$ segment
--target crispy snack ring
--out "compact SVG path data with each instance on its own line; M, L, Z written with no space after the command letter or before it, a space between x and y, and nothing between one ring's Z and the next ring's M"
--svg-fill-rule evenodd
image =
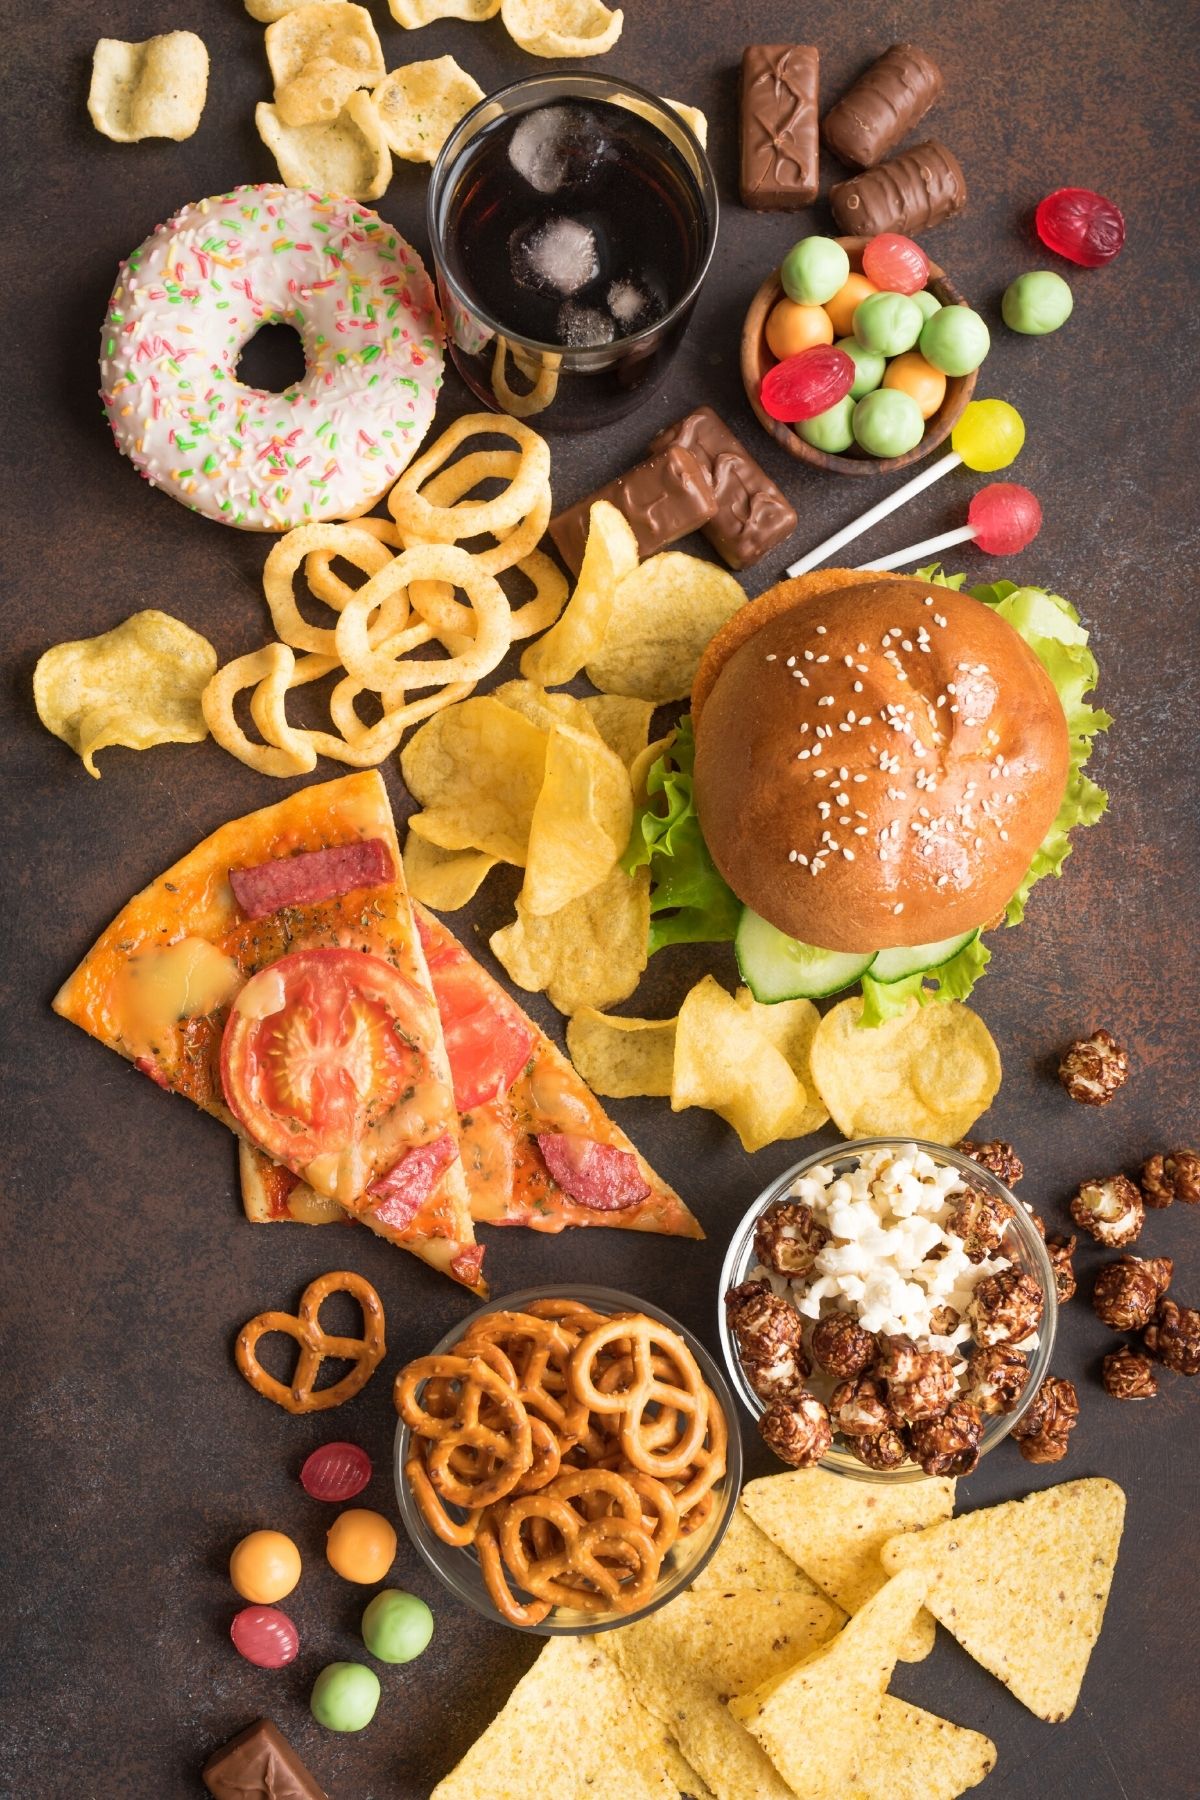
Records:
M621 1516L606 1516L586 1521L552 1488L507 1503L499 1520L500 1542L506 1564L522 1587L538 1598L581 1610L635 1611L651 1596L661 1564L660 1554L639 1520L636 1524ZM522 1537L522 1526L532 1519L545 1519L560 1536L561 1548L531 1559Z
M412 1432L427 1440L425 1459L430 1484L444 1500L468 1509L484 1507L510 1493L533 1462L532 1434L527 1413L516 1393L481 1356L433 1355L411 1362L396 1378L395 1407ZM453 1413L434 1412L423 1405L417 1391L425 1380L442 1376L456 1383ZM464 1446L489 1453L481 1459L472 1480L454 1471L453 1454Z
M296 571L313 552L342 558L371 579L394 561L391 551L375 534L356 525L314 524L294 528L273 545L263 569L263 589L280 640L296 649L337 657L334 630L312 625L302 617L296 602L293 584ZM340 612L357 591L334 577L319 596L331 608ZM386 624L389 634L398 629L404 619L391 616ZM407 597L399 597L406 608Z
M316 1279L305 1288L296 1315L278 1311L266 1311L247 1322L238 1334L234 1355L240 1372L255 1390L293 1414L331 1409L350 1399L364 1387L385 1354L384 1315L379 1296L366 1279L350 1271L332 1271ZM319 1323L320 1307L332 1293L348 1291L360 1306L363 1322L363 1337L353 1338L326 1333ZM269 1374L258 1360L257 1347L261 1338L276 1331L294 1338L301 1349L289 1387ZM314 1387L322 1362L328 1357L350 1361L355 1368L329 1387L318 1389Z
M509 343L503 336L497 334L491 373L493 391L504 412L515 418L532 417L543 411L553 402L558 390L561 359L550 352L536 368L521 346ZM525 394L517 394L510 385L506 365L506 358L510 350L518 371L533 384Z
M593 1413L619 1415L618 1437L625 1457L637 1470L663 1480L686 1475L703 1444L708 1426L709 1397L701 1372L689 1349L677 1335L647 1317L610 1319L584 1336L571 1358L570 1377L573 1392ZM617 1339L625 1339L631 1347L632 1365L630 1384L610 1393L600 1391L596 1379L605 1351ZM679 1416L679 1433L665 1446L658 1441L657 1417L662 1408L672 1408ZM664 1356L679 1375L676 1381L655 1372L655 1352Z
M222 666L208 683L201 697L202 712L212 735L219 745L259 773L280 777L309 773L316 767L316 753L303 733L292 731L286 719L283 700L296 672L295 654L285 644L274 643ZM252 716L267 742L255 745L247 736L235 719L234 703L239 692L253 686ZM319 658L322 676L335 666L331 659Z
M387 505L403 537L419 543L451 543L489 532L497 535L518 525L533 510L550 479L550 454L548 445L537 433L515 419L489 413L468 414L458 418L426 453L409 465L390 493ZM449 507L432 504L420 491L464 440L476 435L508 437L522 454L518 470L505 492L488 500L463 502Z
M498 665L512 642L512 612L506 597L494 577L482 571L476 559L454 544L421 543L389 560L388 565L354 592L339 617L334 636L336 651L348 674L382 694L386 703L413 688L444 687L453 682L478 679ZM390 637L380 630L379 620L401 614L394 597L412 583L449 582L467 593L473 604L474 634L455 654L443 659L401 659L411 646L401 631Z

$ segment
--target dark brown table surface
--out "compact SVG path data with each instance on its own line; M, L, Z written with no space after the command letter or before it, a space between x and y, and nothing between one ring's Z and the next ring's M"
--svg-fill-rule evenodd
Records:
M356 1628L366 1594L337 1580L321 1556L331 1511L305 1499L295 1473L311 1446L344 1435L370 1447L377 1473L362 1500L393 1515L391 1374L468 1310L464 1294L365 1232L251 1229L240 1213L227 1134L49 1013L51 993L124 900L209 830L284 793L211 745L103 753L99 784L36 721L29 694L34 659L53 641L103 631L140 606L164 607L210 635L223 660L265 640L261 537L218 528L142 484L111 446L96 395L98 331L117 261L181 203L276 174L251 119L269 84L257 26L234 0L165 9L147 0L19 7L6 83L9 425L0 442L6 482L4 817L10 888L3 1016L8 1038L4 1200L5 1712L0 1791L24 1800L165 1800L196 1795L207 1752L262 1711L274 1717L338 1800L423 1798L488 1722L538 1647L459 1608L403 1541L391 1579L427 1597L438 1618L432 1649L412 1667L383 1671L383 1703L368 1731L339 1738L311 1722L306 1696L320 1666L362 1652ZM1197 345L1188 112L1198 61L1183 5L1035 1L787 6L631 0L618 49L598 64L705 109L724 210L717 259L669 383L638 415L610 431L554 443L555 499L567 503L636 459L653 430L702 400L713 402L783 484L801 514L797 551L851 517L880 492L789 464L758 431L739 387L740 316L762 276L798 235L829 223L823 205L801 216L752 216L736 203L736 67L746 35L819 44L825 102L897 35L912 36L944 64L948 92L930 124L963 158L972 194L967 214L927 242L995 330L980 388L1018 403L1030 438L1015 474L1044 501L1045 526L1018 573L1072 598L1092 632L1116 726L1094 760L1112 812L1036 897L1023 930L1002 936L977 1002L1003 1049L1005 1085L980 1131L1015 1139L1029 1170L1023 1190L1060 1229L1073 1187L1198 1133L1196 538L1190 531ZM1130 1515L1106 1624L1073 1719L1055 1728L1034 1719L942 1632L928 1662L898 1671L895 1691L996 1739L993 1800L1182 1800L1200 1787L1196 1696L1200 1386L1168 1376L1156 1402L1119 1406L1099 1389L1098 1359L1111 1340L1086 1301L1099 1251L1080 1252L1081 1295L1065 1312L1055 1367L1080 1383L1083 1414L1065 1467L1032 1468L1005 1445L960 1490L970 1508L1075 1475L1106 1474L1127 1489ZM705 1245L620 1234L489 1234L494 1292L559 1279L604 1281L666 1306L714 1345L718 1273L729 1227L797 1149L784 1143L749 1159L713 1116L638 1101L613 1110L705 1222ZM389 1360L365 1393L337 1415L293 1420L251 1393L231 1363L235 1329L265 1305L292 1306L308 1278L345 1263L374 1281L388 1310ZM117 146L92 131L84 105L97 32L133 39L185 25L201 32L213 58L207 110L191 142ZM1069 270L1077 308L1060 335L1033 341L1003 330L998 299L1013 274L1052 262L1030 236L1033 203L1060 184L1088 184L1115 196L1129 220L1127 249L1108 271ZM254 1670L230 1649L230 1546L257 1525L292 1532L306 1561L290 1610L303 1635L300 1659L282 1674ZM487 89L538 69L493 22L404 33L374 4L389 65L452 51ZM1102 1023L1130 1047L1134 1076L1102 1112L1072 1106L1050 1074L1056 1047ZM864 557L959 522L977 481L962 474L938 486L857 550ZM1152 1212L1138 1249L1176 1257L1178 1295L1200 1303L1200 1212ZM682 950L658 957L630 1009L668 1013L705 966L732 980L727 954ZM382 209L424 252L424 169L400 163ZM498 877L460 927L487 962L486 933L505 916L513 886ZM747 577L757 594L789 560L783 549ZM465 390L448 378L438 424L466 408ZM967 551L962 560L979 580L1016 572ZM771 1465L747 1427L750 1472ZM398 810L406 803L394 763L384 773ZM558 1032L559 1018L537 997L529 1008Z

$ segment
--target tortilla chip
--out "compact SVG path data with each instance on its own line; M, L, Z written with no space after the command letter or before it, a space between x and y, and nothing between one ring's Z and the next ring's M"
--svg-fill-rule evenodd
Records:
M544 780L548 733L491 695L470 698L434 716L410 737L399 759L405 783L423 809L409 820L410 830L444 850L481 850L491 857L523 867L528 855L530 827Z
M623 23L622 11L609 11L599 0L502 0L500 9L504 25L516 44L530 54L547 58L585 57L603 54L612 49L620 35Z
M851 1614L857 1613L884 1584L888 1576L879 1558L883 1545L899 1533L912 1531L951 1518L956 1483L942 1477L903 1483L862 1483L819 1469L789 1472L749 1482L743 1491L742 1503L759 1528L818 1584L824 1593ZM901 1660L921 1661L934 1646L934 1621L928 1611L921 1616Z
M604 693L637 697L659 705L688 696L702 655L715 633L745 604L746 594L733 575L716 565L673 550L650 557L618 583L613 596L602 641L587 663L587 678Z
M522 676L549 688L574 678L602 645L617 584L638 566L637 540L625 517L611 504L601 501L591 508L586 549L574 591L556 624L525 651L520 662Z
M608 747L616 753L632 775L635 765L648 747L650 723L654 708L652 703L638 699L612 695L587 696L582 703Z
M888 1800L953 1800L985 1779L997 1762L997 1748L987 1737L902 1701L887 1693L880 1697L878 1716L856 1745L848 1789L849 1793L884 1797Z
M133 142L153 137L182 141L193 135L199 124L206 100L209 65L208 51L201 38L189 31L172 31L136 44L102 37L95 46L88 102L89 114L96 129L116 142Z
M392 154L409 161L433 163L455 124L485 96L479 85L450 55L410 64L390 72L371 94Z
M670 1097L675 1043L675 1020L657 1021L613 1016L585 1006L576 1012L567 1026L567 1047L578 1072L596 1094L606 1098Z
M747 1012L758 1031L767 1038L783 1056L805 1089L806 1105L789 1123L788 1137L801 1137L816 1131L827 1122L829 1115L817 1089L812 1071L811 1050L821 1016L811 1001L800 998L768 1005L756 1002L749 988L738 988L735 998L738 1005Z
M551 915L595 888L611 873L628 842L633 818L632 792L627 773L619 759L595 736L589 736L562 722L551 729L546 747L544 778L530 822L525 880L520 894L523 911L534 916Z
M558 1011L571 1015L586 1007L602 1009L619 1003L634 991L648 960L649 872L641 868L630 878L617 864L603 882L556 913L545 916L530 915L518 901L516 920L490 937L491 948L512 979L528 991L545 991Z
M441 18L457 18L469 22L482 22L495 16L500 11L500 0L388 0L389 9L395 21L405 29L417 29Z
M362 201L378 199L387 190L392 174L391 158L378 116L366 91L360 90L353 93L336 120L297 127L287 126L274 105L260 101L254 113L259 135L275 157L282 182L287 186L347 195Z
M975 1660L1000 1679L1025 1706L1047 1722L1060 1722L1073 1712L1093 1647L1099 1637L1123 1528L1125 1495L1118 1485L1101 1478L1069 1482L889 1540L882 1548L883 1566L890 1571L913 1569L928 1581L928 1607Z
M913 1137L951 1145L966 1135L999 1091L1002 1073L999 1051L982 1019L960 1001L935 1002L921 1007L913 1000L907 1013L872 1028L860 1028L861 997L841 1001L822 1020L812 1045L811 1060L816 1087L844 1137Z
M692 1592L731 1592L748 1588L775 1594L793 1592L822 1597L815 1583L759 1529L739 1503L731 1518L729 1526L717 1552L692 1585ZM846 1615L827 1601L840 1627Z
M744 1149L751 1153L780 1139L794 1136L810 1112L806 1089L781 1052L761 1033L751 1015L709 975L705 977L686 995L677 1021L671 1102L673 1112L697 1105L716 1112L736 1129Z
M716 1797L697 1771L687 1762L664 1725L656 1721L661 1735L661 1745L664 1755L665 1771L680 1800L716 1800Z
M456 911L470 902L498 860L484 852L470 849L455 851L445 850L410 830L407 836L403 853L405 880L411 895L436 912Z

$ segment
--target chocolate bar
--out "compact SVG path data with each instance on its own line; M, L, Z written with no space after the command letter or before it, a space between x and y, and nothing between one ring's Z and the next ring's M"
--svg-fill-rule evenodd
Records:
M264 1718L256 1721L211 1755L202 1770L202 1780L215 1800L329 1800L325 1791L303 1764L291 1746L270 1720Z
M584 557L591 507L598 501L609 501L627 518L637 540L639 558L644 559L707 523L717 512L717 502L711 482L700 459L688 448L676 447L661 451L550 520L548 530L565 563L577 576Z
M961 166L950 150L933 139L900 154L895 159L832 187L829 200L840 231L869 237L888 230L910 235L935 227L961 211L966 204L967 190Z
M818 91L818 50L810 45L751 45L743 51L740 112L741 134L740 190L743 205L754 210L795 210L814 201L819 188Z
M926 114L943 92L944 80L939 66L923 51L911 43L894 45L866 70L825 116L821 129L827 147L845 163L868 169L885 160Z
M795 531L798 517L784 495L710 406L702 406L656 435L650 446L652 453L678 446L692 453L710 479L716 500L716 512L701 529L723 560L736 571L752 565Z

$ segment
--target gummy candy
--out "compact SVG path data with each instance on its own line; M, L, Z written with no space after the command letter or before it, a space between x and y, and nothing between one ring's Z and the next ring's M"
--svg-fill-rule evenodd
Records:
M1080 188L1063 188L1052 193L1042 200L1036 209L1035 222L1038 235L1047 247L1071 261L1086 267L1101 267L1119 254L1125 239L1125 221L1120 209L1111 201L1096 192Z
M925 254L911 238L895 233L881 233L869 241L862 254L862 272L881 290L898 293L910 296L925 288L929 273L929 261Z
M980 550L991 555L1010 555L1022 550L1035 538L1042 524L1042 510L1035 496L1027 489L1017 484L997 483L982 488L971 500L968 511L968 522Z
M314 1450L305 1461L300 1472L300 1483L313 1499L332 1502L344 1502L361 1493L371 1480L372 1464L369 1454L353 1443L334 1441Z
M832 346L816 345L778 363L764 376L760 389L760 400L764 410L774 419L790 423L806 420L826 411L848 394L856 376L856 365L847 353Z
M951 438L952 448L967 467L977 472L993 472L1008 466L1015 460L1025 441L1025 428L1021 416L1013 406L998 398L970 402L952 431Z
M259 1668L274 1669L285 1667L296 1658L299 1648L299 1636L293 1621L284 1613L275 1607L254 1605L246 1607L236 1614L231 1624L230 1634L235 1647L243 1658Z

